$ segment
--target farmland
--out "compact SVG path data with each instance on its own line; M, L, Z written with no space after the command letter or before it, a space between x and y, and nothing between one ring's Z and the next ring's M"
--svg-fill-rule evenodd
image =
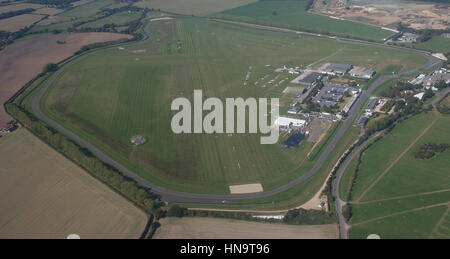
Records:
M113 23L117 25L121 25L132 21L137 20L140 18L141 12L121 12L96 21L84 24L80 27L90 27L94 28L101 27L106 24L111 24Z
M173 0L169 1L163 0L145 0L136 3L135 5L139 7L146 8L150 8L159 9L163 11L171 12L179 14L196 15L204 15L214 13L233 8L255 2L258 0L229 0L225 1L221 0Z
M88 17L93 16L102 8L107 7L115 3L114 0L96 0L76 7L65 12L58 14L61 16L71 17L78 18L84 18Z
M434 36L429 40L425 42L418 43L414 43L412 46L418 49L421 49L434 52L441 52L443 53L450 52L450 38L446 38L439 36Z
M77 33L73 34L46 35L39 37L21 41L9 46L0 52L0 67L2 67L2 73L0 73L0 80L2 83L0 86L0 100L2 104L7 100L26 83L42 71L45 64L53 62L58 62L70 56L84 45L97 42L108 41L129 37L129 35L109 33ZM4 126L6 122L12 119L5 112L2 106L0 112L0 129ZM66 44L58 44L57 41L64 41Z
M70 234L77 234L84 238L139 238L147 222L147 215L132 205L126 200L92 177L23 128L15 132L0 139L0 209L0 238L53 238L64 239Z
M156 231L154 239L169 239L173 238L180 239L331 239L338 238L338 230L337 225L305 225L299 226L280 224L275 224L251 222L227 219L209 218L186 217L184 218L166 218L161 220L162 226Z
M2 6L0 6L0 13L4 13L12 11L22 10L25 9L30 8L37 9L42 8L45 6L38 4L24 3L20 3L18 4L13 4Z
M23 14L21 15L16 16L9 18L0 20L0 30L11 32L14 32L19 30L24 27L29 26L36 22L40 20L44 17L43 15L31 14Z
M450 159L450 152L441 153L429 159L419 159L414 156L421 145L428 143L450 143L448 128L450 121L450 117L436 112L429 112L420 114L401 123L391 132L373 145L363 154L350 202L352 207L353 215L350 222L352 226L350 236L354 238L363 238L372 233L378 234L383 238L391 238L414 237L418 238L439 237L449 237L448 226L448 213L450 202L448 166ZM349 169L345 174L352 173Z
M338 20L322 15L310 13L306 11L308 1L304 0L280 1L272 1L261 1L215 14L211 15L214 17L229 19L274 26L278 26L324 34L331 34L340 36L360 38L370 40L380 41L394 34L393 32L373 26L344 20Z
M228 185L261 183L264 190L270 190L307 172L315 162L305 158L313 144L304 140L298 148L287 150L282 144L272 145L259 145L259 136L254 134L174 135L170 127L171 115L169 102L180 95L192 100L193 89L202 89L205 97L279 97L285 87L270 87L242 86L248 66L253 66L252 81L267 74L273 77L273 68L267 68L266 63L278 68L284 64L306 66L343 48L342 58L355 64L363 64L368 56L356 56L365 51L379 54L371 57L375 67L392 63L403 64L405 69L421 64L423 59L405 52L351 43L338 42L312 37L300 37L290 34L258 30L196 19L177 19L152 23L156 40L129 45L123 49L113 48L95 53L73 64L70 69L61 74L41 105L42 109L53 118L97 146L144 178L156 184L183 191L205 193L229 193ZM136 147L129 144L130 137L141 133L149 139L144 145Z

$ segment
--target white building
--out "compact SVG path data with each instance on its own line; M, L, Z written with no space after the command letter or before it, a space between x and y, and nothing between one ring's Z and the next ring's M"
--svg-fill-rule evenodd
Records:
M413 96L419 99L420 100L422 100L425 93L424 92L420 92L422 93L419 93Z
M304 120L291 118L285 117L280 117L275 120L275 125L277 125L281 127L302 127L305 125L306 121Z

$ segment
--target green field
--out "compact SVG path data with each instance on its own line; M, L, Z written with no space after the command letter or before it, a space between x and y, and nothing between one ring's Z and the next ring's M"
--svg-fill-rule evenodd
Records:
M295 29L319 33L358 38L370 40L380 41L394 34L393 32L369 25L343 20L334 19L323 15L313 14L306 11L308 0L290 0L286 1L272 0L267 1L261 1L222 12L211 16L219 18L229 19L275 26L280 26Z
M102 8L112 6L116 4L115 0L96 0L89 3L75 7L69 10L62 13L58 14L58 16L62 16L78 18L84 18L88 17L93 16Z
M143 8L152 8L158 10L180 14L193 15L204 15L214 13L244 5L258 1L256 0L191 0L169 0L171 1L163 0L145 0L134 3L137 6Z
M425 42L410 44L408 45L414 48L421 49L433 52L438 52L445 53L450 52L450 39L439 36L433 36L431 39Z
M285 65L306 66L341 49L341 53L332 57L357 65L363 65L369 56L375 67L381 67L391 64L403 64L405 68L419 66L424 59L411 54L373 46L339 42L306 36L298 37L292 34L266 31L195 19L179 19L170 21L160 21L153 24L153 30L158 40L127 45L124 50L113 48L97 52L77 62L61 75L41 106L49 115L91 142L140 175L156 184L178 190L203 193L228 193L228 184L262 183L264 190L273 189L307 172L313 165L315 161L307 161L306 156L313 144L305 141L296 149L285 149L281 142L275 145L259 145L259 136L254 134L174 135L170 127L171 116L170 105L174 98L182 96L192 99L193 89L202 89L205 97L279 97L285 87L268 86L264 88L252 85L256 79L268 74L270 79L276 76L272 69ZM148 139L147 144L134 148L128 141L135 134L144 134ZM243 87L243 81L250 65L254 69L248 85Z
M448 228L440 229L447 216L446 212L450 203L450 177L448 173L448 167L450 160L450 152L445 152L427 160L418 159L414 157L420 146L426 143L450 143L450 136L447 131L450 124L450 116L432 112L420 114L401 123L391 132L373 145L364 153L353 189L351 203L352 203L353 215L350 222L352 228L349 235L354 238L365 238L368 234L375 233L382 237L391 238L414 237L418 238L435 237L449 237ZM341 182L341 188L349 185ZM353 171L347 170L346 175Z

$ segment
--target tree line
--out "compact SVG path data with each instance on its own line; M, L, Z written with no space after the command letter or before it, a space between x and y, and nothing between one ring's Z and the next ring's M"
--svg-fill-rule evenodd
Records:
M27 9L23 9L14 11L9 11L4 13L0 13L0 19L4 19L20 15L34 12L36 10L32 8L25 8Z
M277 219L266 219L253 217L252 213L242 212L219 211L197 210L190 210L181 207L176 204L169 207L165 216L172 217L204 217L227 218L241 220L260 222L281 222ZM319 210L306 210L301 208L297 209L289 210L281 221L282 223L296 225L306 225L313 224L317 225L322 224L331 224L337 222L336 214Z

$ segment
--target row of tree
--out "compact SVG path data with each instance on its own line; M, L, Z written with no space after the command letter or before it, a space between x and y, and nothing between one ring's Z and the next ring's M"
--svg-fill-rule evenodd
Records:
M32 8L25 8L27 9L23 9L14 11L4 12L6 13L0 13L0 19L4 19L20 15L34 12L36 10Z
M71 7L73 2L80 1L78 0L28 0L27 2L35 3L53 7L63 9L69 7Z

